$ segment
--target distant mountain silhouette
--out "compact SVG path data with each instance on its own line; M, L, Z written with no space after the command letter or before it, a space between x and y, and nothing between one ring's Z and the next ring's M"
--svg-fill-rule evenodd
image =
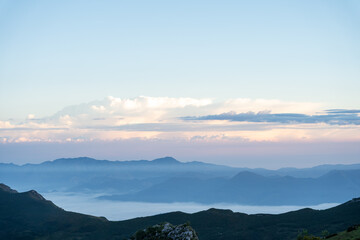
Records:
M34 187L39 190L44 192L53 191L79 191L102 192L116 192L120 193L137 191L141 190L175 176L196 176L200 178L210 178L219 176L226 177L236 174L237 170L236 168L198 162L191 162L183 163L171 157L160 158L150 161L146 160L126 161L119 161L97 160L86 157L78 158L63 158L52 161L47 161L40 164L27 164L20 166L12 164L0 164L0 181L4 182L24 191Z
M319 178L300 178L276 176L265 177L248 171L239 173L232 178L228 179L220 178L204 179L204 180L193 178L173 178L138 192L129 194L104 196L100 199L131 201L168 202L189 202L212 203L234 203L252 205L310 205L328 202L342 202L354 197L360 192L360 170L344 170L342 171L333 171Z
M150 162L157 164L166 164L164 165L171 164L180 164L182 163L178 161L172 157L166 157L162 158L154 159L154 160Z
M140 164L165 164L163 165L172 164L181 164L181 162L180 162L175 159L171 157L167 157L155 159L151 161L147 160L143 160L123 161L119 161L101 160L97 160L92 158L86 157L80 157L78 158L65 158L57 159L53 161L47 161L40 164L27 164L24 166L29 165L48 165L46 166L53 165L106 165L112 166L116 165L120 166L122 165L135 164L139 165Z
M127 238L137 231L162 222L169 222L176 225L189 221L201 239L213 240L238 239L251 240L255 239L262 240L280 239L285 240L295 239L298 233L303 229L308 229L309 233L319 235L324 229L332 233L344 230L349 226L360 223L360 199L354 199L336 207L325 210L304 209L277 215L265 214L259 214L249 215L241 213L235 213L229 210L211 209L192 214L188 214L180 212L175 212L115 222L109 221L102 217L97 217L65 211L44 198L34 190L23 193L19 193L0 183L0 239L122 239Z
M300 169L289 168L276 170L237 168L194 161L190 162L181 162L171 157L166 157L152 160L120 161L98 160L86 157L78 158L63 158L36 164L27 164L20 166L12 164L0 164L0 181L13 186L21 191L25 191L34 188L41 192L50 192L54 191L65 192L95 193L103 195L105 199L139 201L162 202L187 201L205 203L217 203L222 202L255 205L310 205L328 202L342 202L355 196L360 190L360 164L346 165L325 165L312 168Z

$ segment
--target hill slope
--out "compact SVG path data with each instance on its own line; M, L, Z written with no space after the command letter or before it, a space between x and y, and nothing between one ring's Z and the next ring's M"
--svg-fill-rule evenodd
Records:
M109 221L105 219L66 211L56 206L51 202L46 200L40 195L34 191L19 193L2 184L0 184L0 239L32 239L36 238L55 239L122 239L130 236L138 230L163 222L169 222L177 225L189 221L201 239L213 240L218 239L260 239L290 239L294 239L302 229L308 229L309 233L319 235L324 229L332 233L340 231L351 225L360 223L360 199L354 199L336 207L321 211L306 209L277 215L263 214L248 215L227 210L210 209L206 211L190 214L175 212L148 217L116 222Z

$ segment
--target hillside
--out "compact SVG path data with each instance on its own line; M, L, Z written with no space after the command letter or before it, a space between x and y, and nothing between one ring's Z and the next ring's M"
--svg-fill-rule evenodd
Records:
M333 236L326 239L333 240L356 240L360 239L360 227L359 225L355 225L347 228L347 230L339 233L333 234L335 236Z
M272 239L294 239L302 229L308 229L309 233L319 235L324 230L334 233L345 229L349 226L360 223L360 199L354 199L336 207L325 210L304 209L277 215L265 214L248 215L241 213L235 213L229 210L211 209L192 214L188 214L180 212L175 212L117 222L109 221L104 218L68 212L56 206L34 191L18 193L5 185L0 184L0 239L32 239L36 238L55 239L121 239L132 236L136 231L159 223L168 222L177 225L189 222L198 234L199 239L213 240L218 239L257 239L261 240Z

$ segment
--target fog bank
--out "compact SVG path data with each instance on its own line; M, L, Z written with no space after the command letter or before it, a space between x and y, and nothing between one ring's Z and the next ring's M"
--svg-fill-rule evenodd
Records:
M264 213L273 214L278 214L296 210L308 207L319 210L336 206L339 203L326 203L318 205L308 206L253 206L230 204L203 204L187 202L171 203L157 203L135 202L111 201L94 199L97 195L80 194L58 193L41 193L44 197L65 210L97 216L103 216L110 220L114 221L154 215L164 213L176 211L181 211L187 213L192 213L209 209L210 208L229 209L235 212L240 212L250 214Z

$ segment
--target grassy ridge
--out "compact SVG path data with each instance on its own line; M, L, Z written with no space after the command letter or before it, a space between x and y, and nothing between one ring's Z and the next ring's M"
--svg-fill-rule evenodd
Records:
M358 225L354 230L350 231L349 230L350 227L345 231L339 233L335 236L328 238L330 240L360 240L360 228Z

